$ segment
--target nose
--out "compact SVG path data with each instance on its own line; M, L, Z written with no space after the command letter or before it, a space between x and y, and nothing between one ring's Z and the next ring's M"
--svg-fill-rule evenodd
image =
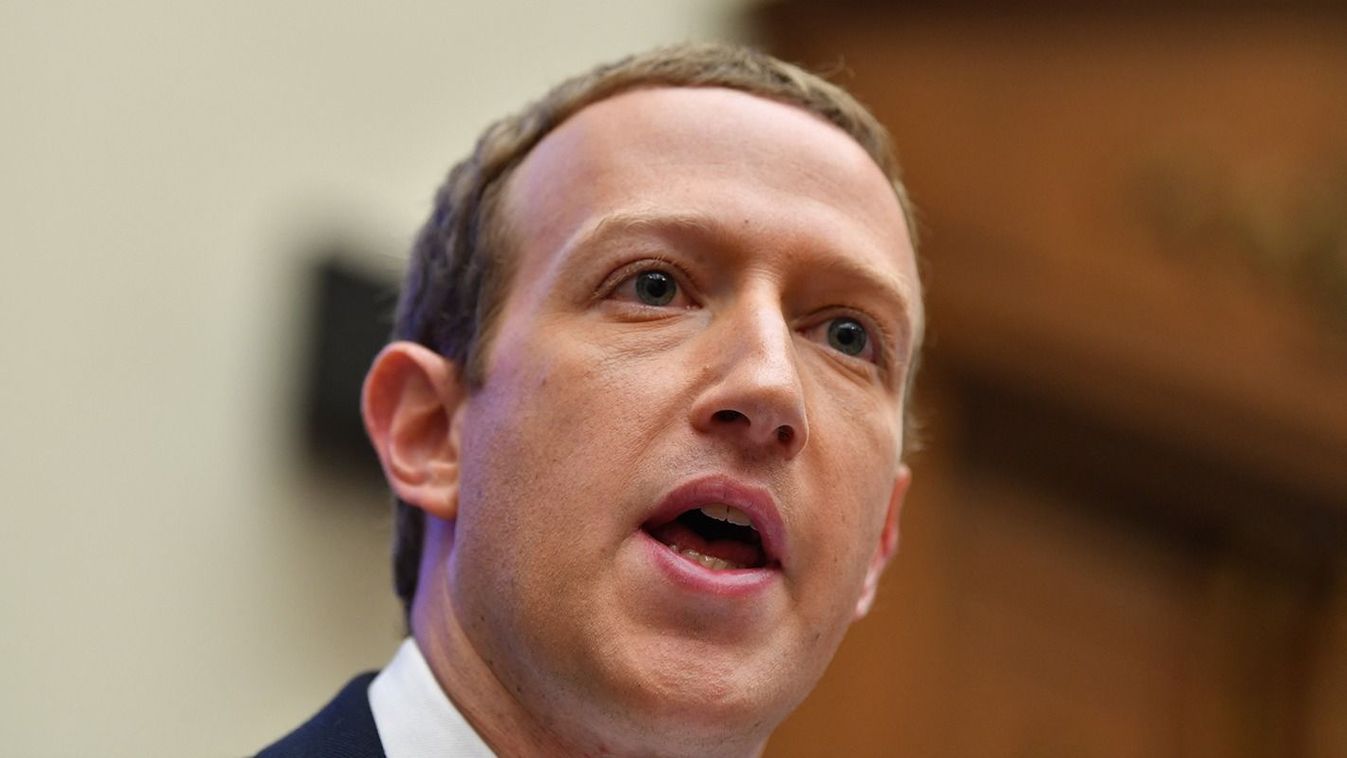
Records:
M803 392L792 331L776 307L746 304L708 332L707 360L704 383L692 407L692 422L695 429L706 434L722 436L747 453L779 455L788 460L795 457L807 443L809 432Z

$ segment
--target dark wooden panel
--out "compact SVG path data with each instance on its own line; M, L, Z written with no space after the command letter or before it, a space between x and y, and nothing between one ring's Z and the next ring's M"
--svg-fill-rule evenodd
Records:
M932 338L922 388L931 449L917 458L901 553L874 616L856 627L821 687L769 746L769 755L1330 756L1344 754L1340 694L1347 691L1347 544L1347 26L1345 14L1312 2L1214 12L1198 5L1114 4L1101 13L1036 3L1011 15L906 4L800 2L768 5L759 16L764 38L784 57L833 72L889 124L921 213Z

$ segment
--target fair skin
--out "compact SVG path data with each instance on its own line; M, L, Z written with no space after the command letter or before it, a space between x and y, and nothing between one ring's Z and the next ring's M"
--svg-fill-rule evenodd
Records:
M483 737L501 754L752 755L814 685L852 622L868 611L880 573L896 548L898 513L911 476L901 460L904 386L923 312L911 241L896 197L882 172L848 135L802 110L728 89L660 88L625 93L587 107L548 135L521 164L506 188L504 207L517 266L491 342L483 386L469 393L456 366L414 343L396 343L383 350L366 381L364 408L367 426L396 494L427 512L426 546L412 616L413 633L441 686ZM680 512L701 508L752 523L708 536L705 518Z

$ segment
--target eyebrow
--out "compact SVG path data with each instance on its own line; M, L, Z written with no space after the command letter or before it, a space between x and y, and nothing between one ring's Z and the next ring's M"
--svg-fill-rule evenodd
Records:
M701 214L639 209L613 212L602 217L590 227L581 231L566 245L568 257L575 251L597 247L628 234L651 234L688 233L722 247L742 247L735 232L721 220ZM827 270L836 272L843 278L863 282L868 289L878 293L884 300L898 305L897 320L901 338L915 349L924 331L923 314L920 282L908 282L896 276L887 275L848 257L833 255L827 257Z
M601 217L592 227L581 233L575 241L575 247L580 248L602 244L612 238L632 233L648 233L689 232L701 237L722 240L728 236L715 220L696 214L636 210L614 212Z

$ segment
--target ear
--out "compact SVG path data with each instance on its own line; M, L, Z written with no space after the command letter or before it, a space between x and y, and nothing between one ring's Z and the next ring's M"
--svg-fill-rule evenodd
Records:
M911 481L911 472L906 464L900 464L894 485L880 538L866 575L861 594L856 605L853 621L859 620L868 614L875 597L882 572L896 553L899 539L899 518L903 502Z
M387 345L375 359L364 381L361 406L365 427L378 456L390 487L399 499L441 519L452 520L457 514L461 423L466 393L456 364L428 348L412 342L400 341Z

